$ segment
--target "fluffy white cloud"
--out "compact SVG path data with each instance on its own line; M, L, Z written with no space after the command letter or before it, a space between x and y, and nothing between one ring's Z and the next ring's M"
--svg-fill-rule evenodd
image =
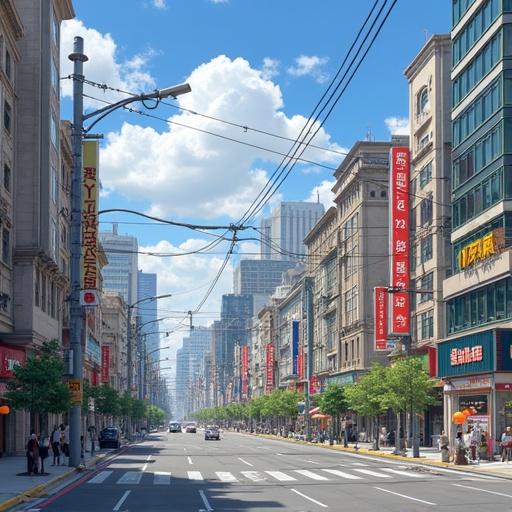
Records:
M155 80L147 69L147 64L154 52L149 50L131 57L123 62L118 62L117 45L110 34L103 34L94 29L88 28L78 19L63 21L61 31L61 53L60 62L61 76L71 75L73 71L73 63L68 59L68 55L73 51L73 41L75 36L80 36L84 38L84 53L89 56L89 60L84 65L84 74L88 80L106 84L117 89L133 92L140 92L150 90L155 87ZM100 97L107 101L114 101L126 96L108 90L104 92L85 84L84 91L92 96ZM72 80L61 80L62 96L72 97ZM85 97L84 101L85 107L97 107L102 105Z
M167 217L177 215L210 218L225 215L234 218L242 214L264 185L267 178L266 172L254 166L255 162L262 159L274 164L281 160L280 156L224 140L177 125L162 126L162 130L125 123L119 132L108 134L106 147L102 151L102 184L108 190L115 190L130 199L146 200L151 203L150 213ZM180 105L191 110L244 125L248 124L290 138L297 136L306 120L302 115L287 116L282 110L283 100L280 88L270 80L265 80L260 71L251 67L248 61L241 58L231 59L225 56L220 56L194 69L187 81L191 84L192 93L179 97ZM182 123L285 153L292 143L217 122L188 112L184 112L170 116L168 121ZM310 160L335 164L340 160L338 155L309 147L302 157ZM322 128L314 140L315 145L340 150L339 146L331 142L329 135ZM157 113L163 117L169 112L168 107L161 105Z
M392 135L409 135L410 131L409 120L408 118L396 117L392 116L385 119L385 123L388 129Z
M279 60L273 59L269 57L265 57L263 60L263 65L261 69L263 79L270 79L278 75L279 75L279 67L280 63Z
M328 80L329 76L322 68L328 61L328 57L309 56L301 55L295 59L295 65L289 67L287 71L291 76L299 77L309 75L313 77L318 83L323 83Z
M211 0L209 1L215 4L227 3L230 1L228 0Z
M166 0L153 0L153 6L157 8L158 9L167 9Z
M332 206L334 206L334 193L331 191L335 184L335 180L323 180L321 184L313 188L309 197L307 200L308 201L316 202L318 200L323 204L326 210Z

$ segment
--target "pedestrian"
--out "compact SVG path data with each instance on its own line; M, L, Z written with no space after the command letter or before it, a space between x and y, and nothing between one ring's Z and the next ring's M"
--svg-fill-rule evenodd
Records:
M466 452L466 445L464 440L464 436L462 431L458 431L456 435L455 448L455 464L460 465L467 465L468 463Z
M69 457L69 427L62 424L60 426L60 444L62 456L63 462L62 460L62 465L66 465L66 457L70 458Z
M479 460L479 452L478 448L480 444L481 440L481 429L477 426L472 428L470 439L470 446L471 460L475 461Z
M53 430L51 434L51 443L53 454L53 462L51 466L60 465L60 438L61 436L60 431L56 425L55 425Z
M27 446L26 454L27 458L27 472L31 476L38 472L39 448L39 444L35 432L32 432L28 441Z
M439 442L441 452L442 462L449 462L449 439L444 430L443 430L440 437Z
M44 464L44 460L48 457L49 453L50 444L50 440L49 436L45 435L42 435L41 438L39 445L40 468L40 472L41 474L45 474Z
M501 445L501 461L509 463L512 457L512 428L508 425L503 433L502 432L500 447Z

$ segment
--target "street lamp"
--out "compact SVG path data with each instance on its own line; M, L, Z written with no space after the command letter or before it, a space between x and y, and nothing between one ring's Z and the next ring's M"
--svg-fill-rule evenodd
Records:
M135 95L103 108L94 112L90 112L84 115L83 108L83 86L84 82L83 63L89 59L83 52L83 39L79 37L74 37L73 53L69 55L69 59L74 62L73 77L73 123L71 132L73 160L72 167L70 248L70 338L70 347L73 352L73 379L78 381L81 391L83 378L82 357L82 331L83 311L80 302L81 281L82 217L82 140L96 123L115 110L133 102L149 99L159 100L165 97L185 94L191 90L188 84L167 88L147 94ZM80 437L81 433L81 403L73 403L70 412L70 466L79 466L81 449ZM84 121L93 117L98 117L88 128L84 130Z

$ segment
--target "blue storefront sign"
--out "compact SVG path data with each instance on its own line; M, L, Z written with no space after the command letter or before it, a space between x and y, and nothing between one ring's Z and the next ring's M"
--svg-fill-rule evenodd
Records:
M495 357L494 353L495 341L495 330L491 330L474 334L443 342L438 345L438 376L442 378L490 372L495 371Z
M85 351L88 356L90 361L99 365L101 364L101 354L100 343L90 334L88 334L86 340L86 349Z
M298 365L299 343L299 321L294 320L292 323L292 374L297 376L298 372Z

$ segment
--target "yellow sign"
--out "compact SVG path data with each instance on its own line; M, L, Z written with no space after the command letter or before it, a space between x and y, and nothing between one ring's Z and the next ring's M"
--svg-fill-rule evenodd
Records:
M497 253L502 244L500 242L500 238L496 232L500 230L495 230L488 233L482 237L468 244L461 249L458 256L459 267L463 269L468 267Z
M82 402L81 380L77 380L73 379L75 380L69 380L68 382L68 386L71 393L71 400L73 404L81 404Z

